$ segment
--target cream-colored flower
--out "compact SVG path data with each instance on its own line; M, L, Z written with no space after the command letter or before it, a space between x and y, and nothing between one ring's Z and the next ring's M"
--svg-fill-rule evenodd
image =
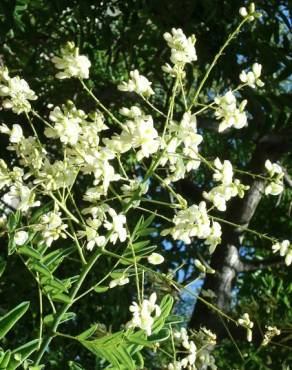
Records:
M14 237L14 241L17 246L21 246L25 244L28 239L28 233L25 231L19 231L15 233Z
M152 83L144 76L140 74L138 70L135 70L130 72L130 78L128 82L122 82L119 86L118 84L118 89L121 91L136 92L134 93L140 94L146 97L148 97L154 94L154 92L151 86Z
M55 56L51 59L54 64L56 69L61 70L56 75L57 78L62 79L70 78L74 77L82 79L86 79L89 78L89 69L91 64L88 58L84 55L79 55L79 48L77 48L73 42L68 42L66 46L61 49L61 53L60 57Z

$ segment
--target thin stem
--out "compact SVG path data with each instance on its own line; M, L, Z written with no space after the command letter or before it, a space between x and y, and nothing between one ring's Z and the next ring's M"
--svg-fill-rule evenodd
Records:
M239 228L243 230L258 236L258 237L271 241L272 243L276 243L277 241L277 239L273 238L249 228L226 220L218 217L209 215L210 218L214 220L216 220L234 227Z
M229 35L227 39L214 58L212 62L207 70L205 75L200 84L196 92L191 104L189 108L189 112L191 109L196 103L199 95L212 70L228 45L229 45L232 40L239 32L242 27L249 19L249 17L245 17L240 23L234 31Z
M83 87L87 92L93 99L102 110L115 122L122 127L124 127L123 126L122 122L115 117L101 102L92 92L86 85L82 79L79 79L80 82Z
M150 100L148 100L141 94L139 94L139 95L149 107L150 107L160 115L164 117L165 118L167 118L167 115L154 106L153 104L148 101Z
M43 326L43 301L42 294L39 277L39 275L37 272L38 291L39 303L39 340L38 349L40 349L41 344L42 340Z

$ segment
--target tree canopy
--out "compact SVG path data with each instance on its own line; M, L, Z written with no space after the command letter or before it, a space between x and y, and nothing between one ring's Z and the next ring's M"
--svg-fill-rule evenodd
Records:
M150 293L154 290L162 296L167 293L175 300L174 313L185 317L184 325L190 330L197 331L203 327L213 331L221 341L212 351L219 369L289 369L292 359L291 267L285 265L284 258L272 252L270 237L279 240L291 240L292 183L291 70L291 2L287 0L257 0L256 7L263 15L257 22L245 24L234 36L212 69L195 105L196 109L212 103L216 96L221 96L238 85L240 72L249 68L256 62L262 64L263 87L259 90L248 86L240 92L242 100L247 98L248 126L240 130L228 129L219 134L217 121L212 109L206 109L197 118L198 133L205 138L200 154L211 164L217 157L231 161L241 182L249 186L244 197L231 199L225 213L214 209L213 215L222 225L222 241L211 256L201 239L194 238L189 245L159 231L169 228L174 211L163 204L176 202L173 194L179 194L190 205L200 203L204 191L210 191L214 184L211 169L203 165L172 184L171 191L156 177L151 178L147 198L153 202L146 205L149 213L160 214L159 223L149 219L143 227L151 229L145 237L150 246L157 245L164 258L164 263L153 268L188 288L178 292L170 282L153 273L145 276L145 292ZM191 102L212 61L240 21L238 13L239 6L248 6L235 0L185 0L177 1L133 0L83 1L71 0L1 0L0 5L0 63L8 67L11 75L20 75L38 95L33 107L42 116L47 117L52 106L64 104L69 98L78 108L88 112L96 110L96 100L87 98L90 91L116 116L122 107L138 106L153 116L154 126L162 129L173 89L173 78L162 73L161 66L169 61L170 51L162 35L174 28L181 28L187 36L195 33L197 61L186 65L184 86L187 96L181 95L174 103L173 120L180 121L185 111L185 100ZM25 265L29 264L26 254L10 253L8 233L2 232L0 253L0 345L3 350L16 348L38 336L40 312L38 290L39 285ZM130 319L129 307L137 298L134 278L129 284L115 288L115 292L102 285L75 302L62 323L62 332L72 336L79 334L95 323L95 339L117 331ZM91 349L63 336L56 335L48 348L42 363L45 369L104 369L106 365L98 360ZM82 55L86 55L91 63L87 93L77 79L58 80L52 59L68 41L73 41ZM155 94L150 100L156 111L152 112L148 103L132 92L121 93L116 86L129 79L129 72L136 69L150 80ZM60 282L67 280L69 290L80 271L79 261L70 252L71 238L58 241L51 251L64 249L60 259L67 258L70 263L60 265L57 276ZM265 163L268 159L282 166L284 173L284 190L279 196L265 196ZM112 267L115 260L112 255L104 255L101 262L88 273L84 291L102 279ZM145 350L145 369L160 369L169 362L165 353L157 347L155 357L153 348ZM13 329L1 336L1 317L22 302L31 302L18 308L19 320ZM25 115L16 116L9 110L1 109L1 121L9 126L19 123L28 134L32 129ZM143 162L146 167L151 166L151 157L137 163L134 154L127 157L125 171L139 177L144 175ZM86 178L74 188L76 207L71 213L79 218L78 211L86 206L83 195L92 182ZM241 316L247 312L254 322L252 342L246 342L246 330L227 318ZM55 318L49 300L43 299L44 333L50 333ZM1 133L0 157L13 166L17 165L11 151L7 151L8 139ZM142 206L131 210L127 218L129 230L135 230L143 212ZM261 346L267 326L276 326L282 332L266 346ZM41 141L50 146L41 119L34 117L34 127ZM198 259L214 270L216 274L204 274L194 262ZM2 201L2 212L9 214L11 226L17 219ZM57 159L59 146L50 148ZM109 125L108 138L115 133L114 129ZM113 192L120 192L119 186L113 183ZM122 243L118 241L115 250L120 252ZM125 254L124 266L132 255ZM36 277L44 271L35 270Z

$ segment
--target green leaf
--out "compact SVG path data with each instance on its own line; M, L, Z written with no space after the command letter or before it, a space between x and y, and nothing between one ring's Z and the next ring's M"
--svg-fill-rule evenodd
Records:
M170 315L166 318L165 323L168 324L176 324L184 322L184 320L182 316L176 315Z
M18 225L20 221L21 217L21 213L20 211L16 211L16 212L10 214L7 223L7 228L9 233L12 233Z
M147 338L148 341L153 343L160 342L164 341L168 339L170 335L170 332L168 328L163 328L157 333L152 334L152 335Z
M30 304L30 302L23 302L20 304L12 310L7 313L7 314L0 318L0 339L2 339L15 324L25 313L28 309Z
M136 368L135 364L126 347L122 346L118 346L116 350L116 355L118 358L120 363L125 366L127 370L136 370Z
M72 370L84 370L84 369L81 365L76 363L77 362L71 361L69 361L69 369Z
M1 261L0 264L0 278L2 276L5 270L6 266L6 262L5 261Z
M92 341L82 340L79 339L83 346L96 355L97 357L106 359L109 363L119 369L135 370L136 368L135 364L126 346L129 345L125 342L124 333L122 332L118 332L113 334L104 336L104 337L93 340Z
M38 251L31 247L27 246L23 246L19 248L18 249L18 253L19 253L23 255L37 259L39 259L41 258L41 254Z
M52 274L50 270L47 267L47 266L42 263L38 261L35 262L31 263L30 262L29 267L32 269L38 272L42 275L47 277L51 279L52 278Z
M54 293L61 293L65 291L66 292L68 291L67 286L60 280L55 277L52 279L53 278L49 279L45 278L42 280L42 284L45 285L45 291L46 289L48 287L54 288L53 289L58 291Z
M97 324L95 324L90 327L90 328L79 334L76 338L81 341L84 340L85 340L92 336L96 331L99 325Z
M159 332L162 328L164 324L172 309L173 304L173 300L174 301L172 296L168 294L169 295L164 296L160 304L161 311L161 315L157 318L156 318L152 327L152 333L154 334Z
M39 340L35 339L23 345L12 351L12 355L19 355L20 359L21 360L17 360L14 356L9 363L9 365L6 370L13 370L20 366L32 353L38 349L39 345Z
M54 272L60 265L65 257L71 254L76 249L73 247L69 247L64 249L62 248L56 250L43 257L42 261L47 267L51 272Z
M109 287L107 286L96 286L94 289L95 292L100 293L107 292L105 291L109 290Z
M36 211L35 211L30 219L30 223L33 224L37 224L41 216L46 213L50 211L53 207L54 202L53 201L49 201L40 207L38 207Z
M58 293L60 294L57 294L53 296L52 297L53 301L55 301L63 303L71 303L71 298L69 296L62 293Z
M67 321L72 320L76 318L76 314L73 312L66 312L63 316L61 320L60 319L60 324L61 324ZM55 319L55 315L54 314L50 314L45 316L43 321L45 325L49 327L53 325Z
M1 361L0 362L0 369L6 370L10 360L11 356L11 351L9 350L7 350L4 355Z

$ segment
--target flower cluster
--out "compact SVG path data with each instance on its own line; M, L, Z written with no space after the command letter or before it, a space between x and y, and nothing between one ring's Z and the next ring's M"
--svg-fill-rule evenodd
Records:
M252 66L252 70L247 73L244 71L242 71L239 77L241 81L242 82L253 88L257 87L256 86L260 87L264 86L264 84L260 79L262 69L262 65L258 63L254 63Z
M18 210L27 213L30 208L40 206L40 201L35 201L35 193L32 188L27 185L23 181L25 177L24 173L22 169L15 166L10 172L5 162L1 159L0 170L0 178L3 178L3 182L0 186L0 188L5 187L9 187L9 191L3 195L1 199L5 205L9 207L14 210Z
M118 84L118 89L121 91L135 92L136 93L143 96L148 97L154 94L154 92L152 88L151 89L151 84L152 84L147 78L140 74L138 70L135 70L130 72L130 78L128 82L122 82L119 86Z
M31 90L27 82L23 79L17 76L11 78L9 75L8 69L4 67L0 67L0 96L4 97L4 100L2 102L3 107L7 109L11 109L15 114L28 113L31 109L31 105L29 101L38 99L33 90Z
M270 160L266 160L265 165L265 167L270 177L270 181L268 185L266 186L265 190L265 194L278 195L282 192L284 188L283 183L284 172L281 166L275 163L271 163L271 161Z
M120 110L120 113L128 118L124 124L123 130L120 135L115 135L110 139L104 139L104 142L110 150L111 150L115 153L123 153L128 151L131 149L139 149L137 152L137 158L140 162L145 156L147 158L158 150L160 146L160 139L157 130L154 128L152 116L146 115L137 107L134 106L130 109L124 108Z
M281 334L281 332L277 327L273 326L266 326L267 331L265 332L264 337L262 342L262 346L267 346L272 339L272 338Z
M181 360L176 360L175 362L168 364L167 370L180 370L184 369L193 370L202 370L207 369L216 370L217 368L214 357L210 353L212 348L216 343L216 335L209 330L203 327L197 332L192 333L195 340L190 340L189 336L185 328L181 328L180 331L174 332L174 336L175 344L179 349L183 348L183 356Z
M3 124L0 127L0 132L8 135L10 144L6 147L10 151L14 151L19 159L19 163L24 166L29 168L31 173L35 173L35 170L40 169L44 161L44 159L47 153L45 149L40 146L36 137L33 136L25 137L21 126L17 124L13 124L10 130L7 125Z
M59 237L66 238L67 238L65 231L67 229L68 225L63 223L61 216L61 212L58 211L58 207L53 211L49 212L45 214L41 217L40 224L36 226L36 230L41 232L42 238L44 239L45 243L49 248L55 240L59 239Z
M59 138L61 142L65 144L69 144L73 146L77 144L79 136L81 129L80 125L84 120L86 116L82 110L78 110L71 102L68 102L68 105L63 105L62 108L56 106L53 111L50 112L49 118L53 123L55 127L46 127L44 134L49 138Z
M168 184L177 181L185 177L186 172L190 172L192 170L196 170L200 165L201 161L198 155L199 147L203 139L201 135L197 133L197 127L196 116L189 112L185 112L180 123L170 122L168 132L165 136L161 145L164 150L160 163L164 167L167 163L170 174L164 181Z
M228 91L224 96L215 98L215 102L217 106L215 110L215 115L218 120L222 120L219 125L218 132L222 132L228 128L233 127L237 129L240 129L247 125L247 117L244 111L247 101L243 100L237 108L237 103L236 98L232 91Z
M174 332L174 337L176 341L181 343L182 347L186 350L187 355L180 360L181 361L177 361L174 363L170 363L168 366L168 370L174 370L188 368L189 370L193 369L195 370L196 368L195 364L197 355L197 348L194 342L195 341L190 340L186 330L185 328L180 328L182 329L178 332Z
M213 179L222 183L214 188L212 188L210 192L203 192L204 198L212 202L215 207L220 211L226 211L226 202L230 200L232 197L239 196L241 199L244 195L244 191L249 189L249 186L244 185L237 179L233 179L233 170L232 165L230 161L226 160L222 163L219 158L215 158L214 163L215 171L213 175Z
M169 234L176 240L182 240L186 244L191 244L191 238L195 237L205 240L205 244L209 245L210 254L215 250L216 246L221 242L221 227L219 223L214 221L211 222L206 209L206 202L202 202L198 205L193 205L185 210L181 210L174 216L173 222L175 225L173 228L164 230L161 234L162 236Z
M247 339L250 343L252 340L252 329L254 325L255 324L251 321L248 313L244 313L241 318L240 317L237 321L239 325L245 327L247 331Z
M77 48L73 42L68 42L65 47L61 48L61 56L55 56L51 59L54 64L56 69L61 70L55 76L60 79L65 79L74 77L82 79L87 79L89 76L89 69L91 65L90 61L87 57L83 55L79 55L79 48Z
M143 300L141 304L137 304L136 302L133 302L129 309L133 316L132 320L128 324L128 328L133 328L138 327L146 331L147 335L151 335L152 330L152 326L155 318L160 316L161 312L160 308L156 303L157 298L156 293L152 293L147 301L147 299Z
M86 220L86 225L85 230L80 230L78 234L80 238L87 237L87 243L86 248L91 251L95 245L101 247L106 243L106 238L104 235L100 235L99 229L102 227L107 230L111 231L110 236L110 240L114 245L118 239L122 242L126 241L127 233L125 226L126 222L126 217L121 214L117 214L115 210L105 205L104 207L93 207L85 208L83 211L84 215L90 213L93 217ZM109 221L107 215L111 216Z
M278 242L273 245L272 247L273 253L279 253L283 258L285 255L285 262L287 266L291 265L292 261L292 245L291 245L289 240L283 240L282 242Z
M117 286L121 286L125 285L129 283L129 278L124 275L123 275L118 278L111 280L109 284L109 288L111 289Z
M261 17L261 13L257 12L255 8L255 4L252 2L249 6L248 8L244 7L242 7L239 9L239 13L243 18L247 18L249 20L247 21L252 21L256 18L257 19Z
M195 46L196 39L194 35L187 38L180 27L179 29L172 28L171 33L164 33L164 38L171 50L171 55L170 59L173 64L173 67L168 64L162 67L164 71L175 77L179 75L183 77L184 75L183 68L186 63L190 63L197 60L197 56Z

